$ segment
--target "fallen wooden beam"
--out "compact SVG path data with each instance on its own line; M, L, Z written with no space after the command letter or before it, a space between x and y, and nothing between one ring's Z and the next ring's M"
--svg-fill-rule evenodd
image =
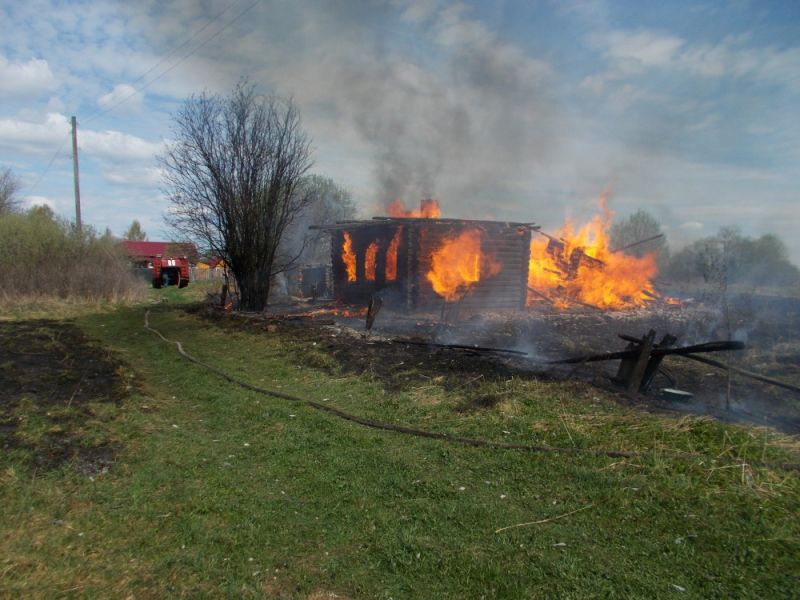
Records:
M405 344L438 348L482 352L502 353L526 356L529 353L521 351L476 346L455 344L441 344L430 342L413 340L397 339L393 339L391 343Z
M552 304L556 303L552 299L543 293L538 291L533 288L529 286L527 287L528 291L552 305Z
M714 341L685 347L675 348L653 348L650 353L650 356L683 355L698 353L722 351L741 350L745 348L744 342L735 341ZM550 364L577 364L587 362L594 362L632 358L638 355L637 349L616 352L576 357L554 361L550 361ZM637 342L641 343L641 340L634 338Z
M647 243L654 240L662 238L665 234L662 233L657 235L628 244L621 247L610 250L610 253L614 253L618 252Z
M652 328L647 335L643 337L640 344L634 351L638 353L633 362L630 374L626 384L626 390L629 395L635 394L639 389L648 363L651 359L651 353L656 333Z
M706 364L728 370L747 377L796 392L800 393L800 387L786 382L768 377L755 372L750 371L736 367L711 359L703 357L691 355L684 355L684 357Z

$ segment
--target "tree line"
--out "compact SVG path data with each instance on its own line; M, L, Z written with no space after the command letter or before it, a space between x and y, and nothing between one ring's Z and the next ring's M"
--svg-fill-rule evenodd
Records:
M789 286L800 285L800 269L790 261L788 247L777 235L770 233L755 237L745 235L738 227L727 226L720 228L717 234L699 239L676 252L670 253L666 235L651 242L630 248L626 252L639 256L652 252L656 253L663 278L680 282L700 282L723 286L730 284ZM611 245L617 248L663 233L659 221L647 211L639 210L611 227Z
M173 140L158 159L164 174L164 187L171 206L165 218L179 239L196 243L204 252L224 259L238 285L241 308L258 312L266 307L275 278L302 263L327 262L330 252L328 236L307 227L355 217L355 208L349 193L329 178L311 174L313 162L311 141L303 128L298 109L291 99L262 95L248 81L240 81L228 95L198 94L187 99L173 118ZM772 233L750 238L736 228L724 227L715 235L700 239L672 255L658 219L642 209L611 226L611 245L636 256L655 251L664 277L673 280L766 285L800 285L800 270L790 262L786 244ZM96 267L81 267L81 272L96 275L111 267L97 258L102 256L118 262L118 255L111 251L111 231L100 237L89 227L84 235L43 207L21 212L18 196L20 182L8 168L0 171L0 263L7 288L30 292L48 280L60 282L49 286L62 295L70 287L47 262L62 248L70 248L68 262L76 266L84 256L93 256ZM124 234L125 239L145 240L146 234L136 220ZM35 256L39 263L23 265L26 256ZM45 237L41 248L35 248L37 234ZM23 231L21 243L8 241L18 237ZM635 243L651 238L645 245ZM45 278L35 273L49 272Z

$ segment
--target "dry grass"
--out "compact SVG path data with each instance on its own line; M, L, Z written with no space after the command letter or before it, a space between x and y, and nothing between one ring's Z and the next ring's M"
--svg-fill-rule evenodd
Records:
M5 292L0 292L0 320L10 320L22 317L33 319L70 319L85 315L111 312L121 307L133 305L147 299L148 289L144 283L139 283L122 293L117 294L104 298L89 298L78 296L62 298L44 293L34 294L16 294Z

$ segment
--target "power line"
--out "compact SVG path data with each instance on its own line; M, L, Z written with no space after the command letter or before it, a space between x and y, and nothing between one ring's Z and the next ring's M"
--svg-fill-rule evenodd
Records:
M210 36L183 56L176 62L138 89L134 85L143 80L171 57L195 39L232 8L241 2L241 0L234 0L204 26L178 46L174 48L139 77L133 81L134 91L105 109L95 113L81 123L87 124L111 111L142 91L181 64L193 54L217 37L226 29L262 0L255 0ZM67 135L49 161L44 170L27 193L32 194L47 174L69 138Z
M133 92L113 104L102 111L91 116L82 122L86 124L108 113L148 87L181 64L192 55L218 36L246 13L258 4L262 0L255 0L210 36L183 56L176 62L139 88L135 88ZM230 8L230 6L218 15L219 17ZM152 67L149 72L155 69ZM145 77L143 75L139 80Z
M242 0L234 0L212 19L208 21L205 25L188 38L181 44L172 49L145 72L130 83L131 86L135 88L137 83L143 80L152 72L185 47L213 24L227 12ZM98 111L94 114L90 115L83 123L87 123L107 111L108 109Z
M129 84L133 87L158 67L165 62L172 56L185 47L227 12L237 4L241 3L241 0L234 0L211 20L207 22L204 26L187 39L180 45L171 50L160 60L153 65L148 70Z
M61 152L64 146L70 137L69 132L49 161L45 169L38 178L29 191L28 194L31 196L45 176L49 171L55 160Z

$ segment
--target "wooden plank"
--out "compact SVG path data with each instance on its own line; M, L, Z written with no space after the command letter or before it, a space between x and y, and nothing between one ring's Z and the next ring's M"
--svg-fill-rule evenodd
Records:
M638 349L638 356L627 381L626 390L629 395L634 395L639 389L641 383L648 363L650 359L650 354L656 334L655 330L651 329L643 339Z
M731 371L744 376L789 390L800 393L800 387L786 382L768 377L755 372L750 371L729 365L709 358L691 355L684 355L684 357L690 359L727 370Z
M651 384L657 372L660 365L664 358L664 355L651 355L644 373L638 390L643 393L647 391ZM658 348L668 348L673 346L678 339L667 332L656 346Z

